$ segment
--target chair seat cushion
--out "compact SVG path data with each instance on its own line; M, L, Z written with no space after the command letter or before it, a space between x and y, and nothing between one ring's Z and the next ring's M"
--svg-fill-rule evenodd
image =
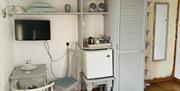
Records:
M68 88L69 87L75 83L77 82L77 80L71 77L64 77L59 79L58 79L53 82L55 82L55 86L60 86L64 88Z

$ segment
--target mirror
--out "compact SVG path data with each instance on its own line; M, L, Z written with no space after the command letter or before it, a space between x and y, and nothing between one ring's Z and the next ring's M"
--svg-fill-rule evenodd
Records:
M154 41L153 45L154 44L153 48L154 46L153 51L153 61L161 61L166 60L166 56L167 44L167 39L168 35L167 37L168 31L168 22L169 8L169 4L167 3L155 3L154 10L155 8L154 15L154 36L153 43Z

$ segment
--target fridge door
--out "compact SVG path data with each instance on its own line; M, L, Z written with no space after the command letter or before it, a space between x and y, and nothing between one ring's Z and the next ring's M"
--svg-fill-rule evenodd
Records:
M83 72L85 76L89 79L100 78L104 77L108 77L113 76L113 68L112 53L112 49L108 49L106 50L98 50L88 51L84 51L84 66L83 70L84 70Z

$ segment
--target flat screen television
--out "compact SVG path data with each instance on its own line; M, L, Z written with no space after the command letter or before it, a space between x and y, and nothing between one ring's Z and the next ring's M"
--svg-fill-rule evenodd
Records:
M50 21L48 20L22 20L18 19L20 20L15 20L15 39L21 41L31 41L50 40L51 36L50 29Z

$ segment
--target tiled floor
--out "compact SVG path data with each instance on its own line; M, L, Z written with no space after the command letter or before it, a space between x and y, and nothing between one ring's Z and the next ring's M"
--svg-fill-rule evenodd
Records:
M175 82L171 81L162 83L154 84L153 84L145 89L145 91L180 91L180 83Z

